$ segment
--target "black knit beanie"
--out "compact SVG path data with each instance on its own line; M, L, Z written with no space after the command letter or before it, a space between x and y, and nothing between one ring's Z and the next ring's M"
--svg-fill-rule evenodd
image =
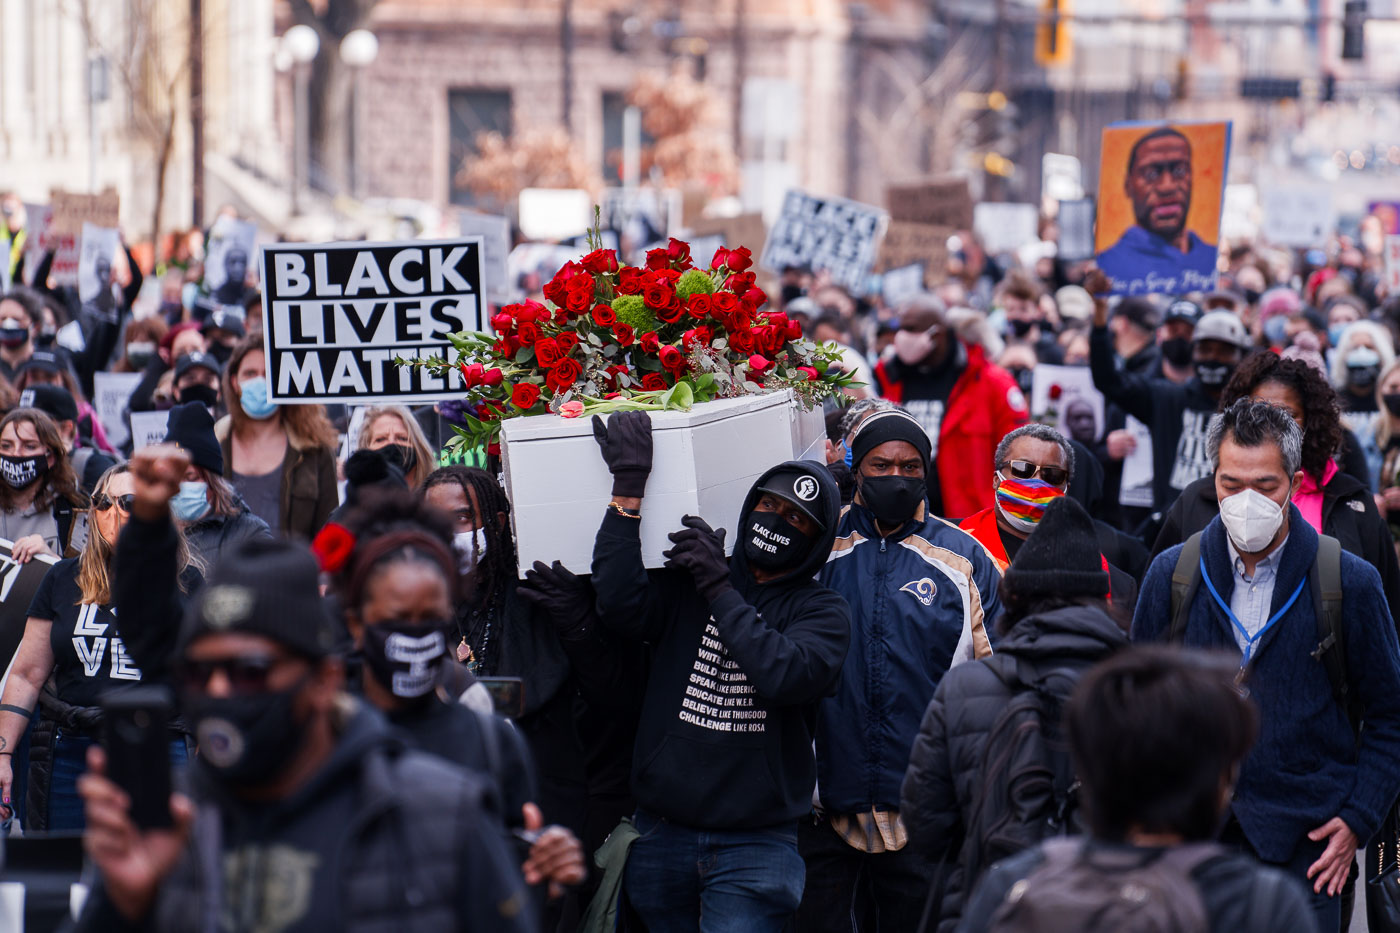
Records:
M223 473L223 452L215 434L213 419L207 407L201 402L187 402L170 409L165 441L176 445L188 453L193 464L217 475Z
M340 643L339 630L319 592L319 566L307 546L278 539L249 539L225 549L187 611L176 649L181 656L192 642L206 635L234 632L264 636L305 657L318 660L332 653Z
M870 451L884 443L895 440L908 442L918 450L924 462L926 472L931 458L931 443L926 430L913 416L904 411L887 409L875 412L859 423L851 439L852 467L857 470L862 460Z
M1109 574L1104 567L1093 520L1077 501L1069 497L1061 497L1052 502L1006 571L1004 577L1006 587L1019 595L1107 596L1110 588Z

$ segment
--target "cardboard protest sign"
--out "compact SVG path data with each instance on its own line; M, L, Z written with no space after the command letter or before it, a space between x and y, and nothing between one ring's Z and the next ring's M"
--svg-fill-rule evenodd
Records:
M1153 504L1153 452L1151 431L1145 424L1130 416L1126 416L1125 430L1132 436L1135 446L1123 461L1119 500L1120 505L1143 508L1150 508Z
M917 263L924 269L924 280L925 284L942 282L946 275L948 253L947 240L957 232L952 228L901 221L890 221L881 245L878 269L882 271L902 268Z
M48 249L52 248L50 229L51 209L49 205L44 205L25 203L26 219L26 239L23 252L23 280L32 283L34 274Z
M886 201L891 220L950 227L960 230L971 229L973 222L973 203L967 179L961 176L945 176L907 184L892 185L886 188Z
M118 448L123 447L129 436L129 432L125 415L130 396L142 379L142 373L136 372L130 373L100 371L94 374L94 391L93 406L111 444Z
M789 190L785 196L782 210L768 235L759 265L764 269L777 273L790 266L803 267L827 272L835 283L858 295L866 291L878 244L888 222L888 215L881 209L842 198L815 196L799 190Z
M51 240L44 248L56 251L50 274L53 284L60 286L78 286L79 242L84 224L89 223L99 228L116 229L119 225L119 197L115 190L109 189L99 194L84 194L55 190L51 192L50 217L47 233Z
M255 253L257 228L255 224L225 216L218 219L211 229L204 265L203 287L205 292L219 305L241 305L245 294L247 274Z
M1026 245L1038 241L1039 211L1035 205L1026 203L984 202L975 206L973 229L981 241L986 254L995 255L1013 252Z
M456 357L447 336L462 330L484 331L488 318L482 295L482 237L377 243L277 244L265 247L262 254L264 333L270 400L281 404L386 401L420 402L457 397L462 392L461 376L454 368L445 378L420 368L394 366L395 358Z
M38 555L25 564L17 564L10 555L13 542L0 537L0 673L6 674L24 633L30 603L42 580L57 559L47 555Z
M131 439L133 452L138 451L146 447L162 443L166 435L169 411L130 412Z
M1400 295L1400 235L1394 234L1387 234L1385 238L1383 250L1384 260L1384 277L1388 296Z
M82 229L78 269L78 291L80 299L84 304L95 301L104 290L110 291L113 287L113 263L120 248L120 236L117 230L97 227L91 224L84 224Z
M1091 199L1064 201L1060 203L1057 221L1059 229L1059 239L1057 245L1057 256L1064 261L1075 262L1092 258L1095 254L1093 232L1095 205Z
M1103 130L1096 236L1097 264L1112 281L1111 293L1123 295L1177 294L1214 288L1225 178L1227 174L1231 131L1230 122L1208 123L1141 123L1112 125Z
M1104 422L1104 398L1094 387L1091 372L1087 366L1059 366L1040 364L1034 368L1031 398L1031 415L1036 420L1054 427L1067 436L1091 447L1103 436Z
M506 217L459 210L458 216L459 234L466 236L480 236L482 240L484 286L486 299L493 305L499 306L513 302L518 291L507 276L507 263L512 247L510 223Z
M1331 184L1291 183L1263 188L1263 235L1268 241L1280 245L1295 247L1323 246L1334 225L1334 219Z

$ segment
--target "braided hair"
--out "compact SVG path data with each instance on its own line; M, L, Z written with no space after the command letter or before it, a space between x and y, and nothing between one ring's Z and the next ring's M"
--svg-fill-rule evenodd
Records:
M490 606L503 594L516 572L516 550L509 521L499 522L494 519L498 513L510 517L510 504L499 482L485 470L459 465L450 465L436 470L427 476L419 493L437 486L454 485L461 489L468 503L480 511L475 517L486 538L484 558L476 570L476 590L481 605Z

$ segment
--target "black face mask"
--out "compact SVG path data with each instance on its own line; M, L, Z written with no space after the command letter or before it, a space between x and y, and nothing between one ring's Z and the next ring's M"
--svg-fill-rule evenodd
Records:
M1017 338L1024 338L1029 334L1032 328L1036 326L1036 322L1022 319L1008 319L1007 323L1010 333Z
M800 285L794 284L786 284L781 286L780 292L781 296L781 302L785 306L793 300L804 295L803 289Z
M378 453L389 463L396 466L407 476L416 467L416 452L413 447L407 445L389 444L377 449Z
M1023 393L1029 395L1032 390L1034 376L1032 370L1028 368L1016 367L1012 367L1009 371L1012 376Z
M799 565L811 549L811 540L775 512L750 512L746 526L746 538L744 544L744 554L749 564L760 569L772 571L788 570Z
M1382 396L1382 400L1388 412L1394 417L1400 418L1400 393L1394 394L1386 394Z
M1188 338L1180 337L1174 337L1163 341L1161 345L1161 351L1164 358L1172 365L1178 367L1185 367L1191 364L1192 351L1191 342Z
M218 390L212 387L202 384L193 384L179 390L181 402L198 402L212 409L218 404Z
M0 473L7 484L16 489L23 489L33 484L48 471L47 455L40 454L28 457L16 457L8 455L0 455Z
M879 476L875 477L860 475L859 490L862 501L880 523L889 526L899 526L914 517L919 505L925 501L927 494L926 479L922 477Z
M0 345L12 348L21 346L29 340L30 331L28 327L23 326L13 327L12 326L0 327Z
M208 348L208 353L221 364L226 365L231 357L233 346L223 344L216 341L211 341Z
M287 690L218 697L187 698L186 710L199 746L200 757L222 783L239 786L263 786L276 779L286 768L304 739L308 724L296 718L293 711L295 697L306 681L304 677L298 684Z
M376 681L396 697L407 700L426 700L432 696L437 685L441 662L447 655L447 642L445 633L451 624L446 622L413 623L390 621L365 626L361 652L367 667Z
M1235 368L1234 364L1199 361L1195 363L1195 372L1201 383L1209 389L1223 388L1228 381Z
M1243 296L1248 304L1253 305L1257 303L1262 296L1262 293L1256 290L1250 289L1243 289Z
M1352 387L1365 389L1374 386L1379 374L1379 366L1367 366L1363 367L1348 367L1348 384Z

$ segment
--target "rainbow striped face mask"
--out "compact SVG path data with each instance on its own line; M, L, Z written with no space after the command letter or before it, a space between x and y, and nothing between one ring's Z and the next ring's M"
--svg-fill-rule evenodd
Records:
M1000 471L995 474L998 483L996 491L997 507L1013 528L1027 532L1034 531L1050 503L1065 495L1065 491L1039 478L1025 480L1005 477Z

